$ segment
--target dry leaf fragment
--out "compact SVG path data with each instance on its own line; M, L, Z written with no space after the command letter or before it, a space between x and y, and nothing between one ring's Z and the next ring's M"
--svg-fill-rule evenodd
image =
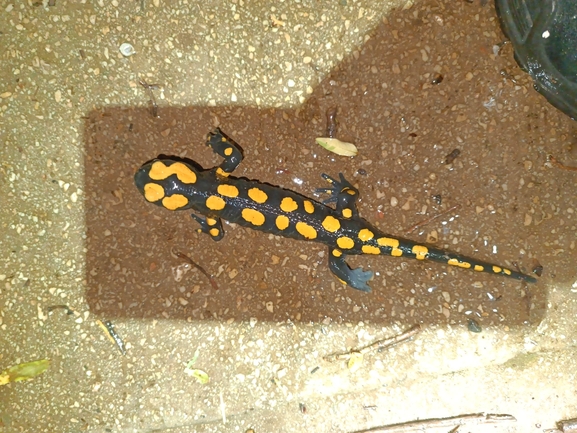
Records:
M342 141L335 138L324 137L316 138L316 142L324 148L336 154L343 156L357 156L358 150L354 144Z
M350 357L348 361L348 368L351 372L355 372L357 370L362 366L363 362L363 354L359 352L352 352Z
M185 369L185 373L195 378L199 383L204 384L208 383L209 382L209 378L208 374L204 371L199 369L187 369L189 368Z
M48 367L51 361L47 359L33 361L19 364L6 369L0 375L0 385L4 385L10 382L17 382L31 379L43 373Z

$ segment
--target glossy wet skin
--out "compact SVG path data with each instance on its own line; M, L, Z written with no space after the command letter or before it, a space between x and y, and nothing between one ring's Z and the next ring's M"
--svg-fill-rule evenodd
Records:
M203 219L193 216L201 225L201 230L219 241L223 235L221 219L264 232L295 239L321 242L329 247L329 267L341 281L356 289L367 292L371 290L367 283L373 276L372 272L349 268L344 259L348 255L357 255L361 254L403 256L421 260L427 259L474 271L499 274L529 282L536 282L534 278L493 264L461 256L382 233L358 216L356 205L358 191L340 174L340 181L323 174L332 187L318 190L332 195L326 202L336 202L336 210L292 191L255 181L231 177L230 174L242 160L241 150L218 129L209 135L207 143L215 152L225 158L220 167L207 171L199 171L185 162L168 159L151 161L139 169L135 176L135 184L147 201L171 210L193 209L207 218Z

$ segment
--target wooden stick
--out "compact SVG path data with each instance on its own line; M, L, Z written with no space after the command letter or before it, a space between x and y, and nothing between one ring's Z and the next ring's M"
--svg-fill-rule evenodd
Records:
M198 264L194 262L191 258L180 252L173 249L171 249L171 252L174 256L184 260L192 266L198 270L204 275L206 276L214 290L220 290L216 282L212 276L202 267Z
M508 414L492 414L479 413L475 414L468 414L445 418L437 418L429 419L376 427L368 429L355 431L354 433L406 433L416 431L424 431L428 429L438 429L443 428L448 429L457 426L487 424L494 424L508 422L516 422L516 418Z
M331 362L341 360L350 359L353 354L364 354L370 351L382 349L409 339L421 331L421 326L417 324L401 334L388 338L379 340L371 344L360 349L355 349L347 352L330 354L324 357L325 360Z

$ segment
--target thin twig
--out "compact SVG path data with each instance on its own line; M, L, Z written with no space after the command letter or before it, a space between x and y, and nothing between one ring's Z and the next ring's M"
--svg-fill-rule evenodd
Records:
M347 352L330 354L322 358L328 361L333 362L333 361L349 359L355 354L365 354L371 351L381 350L411 338L422 330L421 326L417 324L405 332L389 338L378 340L360 349L355 349Z
M420 227L429 223L461 207L461 205L457 204L446 210L440 213L422 221L414 225L405 231L406 235L407 234L411 233L416 230Z
M577 171L577 167L568 166L561 163L556 160L552 155L548 155L547 158L548 162L549 162L554 166L558 168L570 171Z
M467 425L494 424L506 422L516 422L516 418L508 414L491 414L480 413L476 414L469 414L445 418L439 418L429 419L376 427L368 429L355 431L355 433L406 433L414 431L425 431L429 429L451 428L457 426Z
M158 84L149 84L145 81L143 80L139 80L139 84L145 88L149 96L151 105L152 105L152 113L153 117L158 117L158 106L152 90L158 88Z
M179 258L184 260L201 272L202 274L206 276L213 288L218 291L219 290L218 286L216 282L210 274L202 267L196 263L190 258L184 254L173 249L171 251L173 255Z

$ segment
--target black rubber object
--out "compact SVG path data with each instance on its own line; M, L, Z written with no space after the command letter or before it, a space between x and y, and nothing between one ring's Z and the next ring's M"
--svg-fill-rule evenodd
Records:
M504 32L511 41L515 51L515 57L520 66L533 77L535 89L545 96L550 103L568 115L573 119L577 119L577 0L495 0L497 12Z

